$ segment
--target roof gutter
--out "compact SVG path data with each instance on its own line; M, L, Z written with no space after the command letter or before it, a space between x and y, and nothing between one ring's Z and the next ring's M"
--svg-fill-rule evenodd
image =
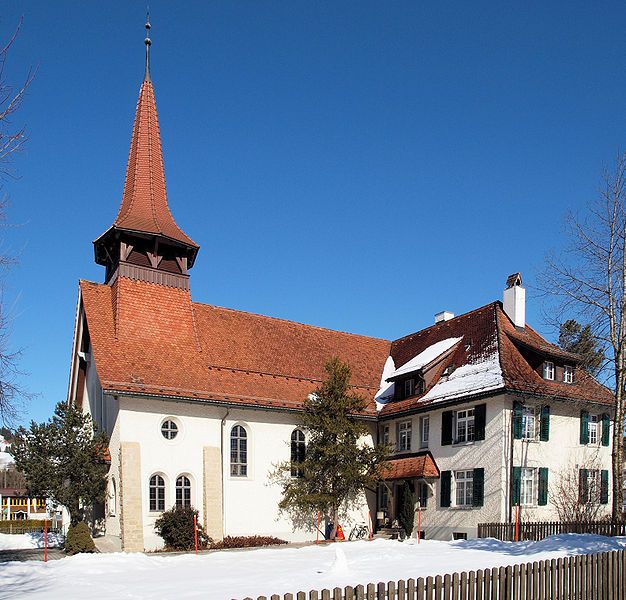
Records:
M177 396L169 394L155 394L143 392L135 392L113 389L107 389L103 392L110 395L116 395L130 397L152 398L155 399L196 404L204 404L221 407L230 408L239 408L266 411L282 411L292 413L300 413L304 412L302 408L294 408L279 406L266 406L244 402L229 402L225 400L215 400L203 398L184 396ZM359 418L364 421L375 422L378 420L377 415L359 415Z

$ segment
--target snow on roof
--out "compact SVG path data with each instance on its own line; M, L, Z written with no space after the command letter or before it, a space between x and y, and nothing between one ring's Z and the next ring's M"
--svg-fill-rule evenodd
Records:
M451 348L460 341L463 337L454 337L442 340L435 343L428 347L406 363L401 367L395 370L392 374L387 376L387 378L393 377L418 370L429 364Z
M386 361L384 366L380 384L380 388L375 397L377 411L380 411L383 405L391 399L393 399L395 391L395 382L387 382L387 380L395 371L395 364L393 359L390 355Z
M499 361L498 353L495 352L479 363L464 365L455 370L447 377L442 378L421 400L427 400L436 401L453 399L464 395L490 391L505 386Z

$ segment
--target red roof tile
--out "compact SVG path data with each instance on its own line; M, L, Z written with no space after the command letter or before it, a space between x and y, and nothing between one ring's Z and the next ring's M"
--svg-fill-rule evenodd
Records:
M340 332L264 316L192 302L189 291L121 278L110 286L81 281L80 287L97 370L104 390L121 393L198 399L204 401L265 407L300 409L303 401L325 377L324 365L330 357L336 356L349 363L352 369L352 382L358 392L370 400L367 414L375 416L373 398L379 386L381 369L389 353L390 341Z
M170 212L167 197L163 158L155 96L152 83L148 78L141 85L132 135L122 201L119 212L114 222L114 227L125 230L145 232L164 236L196 249L198 245L179 228Z
M401 457L388 460L389 467L385 475L385 479L389 480L413 478L437 478L441 475L438 467L430 452L426 451L410 457Z
M499 301L487 305L394 341L390 351L397 369L435 343L448 338L463 337L456 350L438 364L432 380L422 394L402 400L391 400L382 407L380 416L388 416L425 407L433 403L433 395L427 396L437 383L441 382L443 373L448 365L458 369L463 366L480 364L496 353L502 372L502 385L498 388L490 388L490 392L509 391L576 401L594 402L609 405L613 403L613 394L580 368L576 369L575 382L571 384L555 381L547 381L530 365L524 354L530 351L538 355L551 357L560 362L578 362L579 358L548 342L528 325L522 330L516 328L504 311ZM441 402L446 397L437 397L436 401ZM462 401L464 397L452 398Z

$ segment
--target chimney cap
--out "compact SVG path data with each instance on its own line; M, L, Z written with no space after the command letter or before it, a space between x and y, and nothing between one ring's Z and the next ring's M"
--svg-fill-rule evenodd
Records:
M455 315L451 312L445 310L435 314L435 324L445 321L451 320Z
M521 286L522 284L522 277L520 272L516 272L508 276L507 280L506 281L506 288L508 289L517 286Z

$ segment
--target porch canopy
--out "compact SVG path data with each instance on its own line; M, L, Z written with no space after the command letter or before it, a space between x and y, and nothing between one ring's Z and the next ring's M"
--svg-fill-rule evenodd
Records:
M420 479L437 479L440 475L439 469L434 459L429 451L425 451L390 459L388 463L389 466L385 473L385 480L411 479L415 478Z

